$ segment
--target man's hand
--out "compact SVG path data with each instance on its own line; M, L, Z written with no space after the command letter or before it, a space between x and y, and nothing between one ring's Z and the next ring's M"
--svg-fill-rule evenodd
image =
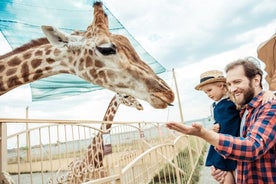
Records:
M168 122L166 125L167 128L178 131L178 132L189 135L193 135L198 136L200 137L202 133L203 128L204 129L200 123L193 123L192 126L185 125L181 123L172 122Z
M215 147L217 147L219 144L219 134L211 130L208 130L203 127L202 124L198 123L193 123L192 126L184 125L183 123L169 122L166 125L167 128L178 131L179 132L184 134L189 135L197 136L205 140L209 143Z

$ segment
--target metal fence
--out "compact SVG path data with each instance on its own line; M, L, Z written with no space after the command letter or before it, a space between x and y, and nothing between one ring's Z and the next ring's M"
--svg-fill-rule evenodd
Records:
M158 183L191 183L193 174L199 159L204 149L205 143L198 138L180 135L176 132L167 129L162 123L140 122L105 122L108 123L113 123L111 131L107 134L103 134L103 147L98 147L104 150L103 163L102 167L98 168L93 168L93 164L87 165L86 173L79 177L79 170L85 166L80 166L75 169L72 165L76 164L81 159L86 159L88 148L92 141L101 131L98 129L103 122L93 121L51 120L25 119L2 119L0 125L0 144L1 148L0 157L0 171L7 171L11 176L15 183L33 183L37 184L52 183L112 183L144 184L147 183L151 184ZM32 128L7 136L7 127L11 123L26 123L40 125L36 127ZM68 173L71 173L71 177L80 178L69 181L63 178L68 177Z

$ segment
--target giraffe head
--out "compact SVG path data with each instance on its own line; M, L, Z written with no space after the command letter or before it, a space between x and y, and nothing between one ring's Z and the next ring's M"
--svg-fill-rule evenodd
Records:
M116 94L116 100L119 104L117 105L122 104L123 104L130 107L134 107L138 110L143 110L143 106L141 104L135 97L128 95Z
M70 35L62 32L56 28L49 26L42 26L42 29L48 39L54 50L59 49L58 53L62 53L63 57L70 56L71 64L75 65L73 71L80 77L90 82L119 93L129 95L148 102L150 104L155 108L165 108L174 101L174 94L171 88L167 85L165 81L155 74L153 70L141 59L127 38L121 35L112 34L108 29L108 23L106 15L103 10L102 3L96 2L94 5L94 19L91 25L89 26L84 34L76 35Z

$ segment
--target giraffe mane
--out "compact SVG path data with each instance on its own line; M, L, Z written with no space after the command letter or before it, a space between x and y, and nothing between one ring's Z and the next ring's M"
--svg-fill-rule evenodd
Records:
M45 37L41 38L40 38L30 41L30 42L23 45L19 47L18 47L10 52L7 53L3 55L0 55L0 59L4 59L5 58L19 53L27 50L30 48L35 47L42 46L40 45L48 44L49 42L47 38Z

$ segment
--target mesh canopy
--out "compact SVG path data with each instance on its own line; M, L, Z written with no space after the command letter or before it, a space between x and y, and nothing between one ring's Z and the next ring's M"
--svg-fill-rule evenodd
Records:
M0 0L0 30L12 49L20 46L36 38L44 37L41 29L41 25L49 25L54 26L65 32L70 33L76 30L84 31L93 19L93 1L77 0L58 0L54 1L44 0L36 1L38 0ZM74 75L61 74L49 77L30 83L32 94L32 100L35 101L57 99L82 93L102 89L102 87L92 84ZM110 31L115 34L120 34L126 36L130 41L141 58L158 74L165 72L165 68L150 55L134 38L104 5L105 12L108 14Z

